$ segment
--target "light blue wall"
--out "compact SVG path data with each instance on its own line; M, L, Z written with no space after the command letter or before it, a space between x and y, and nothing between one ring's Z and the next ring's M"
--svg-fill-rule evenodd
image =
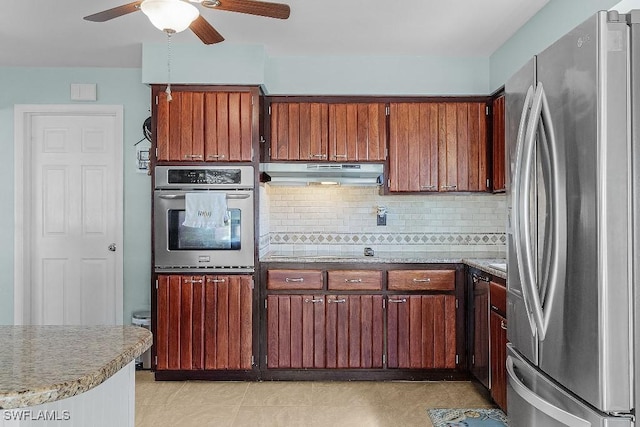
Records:
M460 58L405 56L269 56L261 46L228 43L223 45L182 44L171 46L171 83L250 84L262 85L266 93L280 95L350 95L459 95L488 93L489 67L489 58ZM167 79L167 62L168 54L166 44L143 44L143 83L165 83Z
M607 10L616 4L620 0L552 0L543 8L490 57L490 91L493 92L504 84L508 78L525 64L527 60L544 49L599 10Z
M172 44L171 49L171 83L186 83L256 85L262 84L264 77L265 51L263 45L235 44L226 43L213 45L195 44ZM167 83L168 69L168 51L167 44L145 43L143 47L142 62L142 82L147 83Z
M271 94L283 94L390 95L484 95L488 93L488 77L489 65L488 58L460 58L409 56L334 56L308 57L288 57L267 57L265 80L266 91Z
M97 83L98 104L123 105L124 111L124 323L130 323L131 312L141 308L148 308L150 304L150 177L135 171L135 153L134 144L142 138L142 123L150 114L150 88L141 83L141 69L91 68L24 68L0 67L0 149L2 153L0 160L0 199L4 207L0 211L0 243L0 299L0 324L13 324L13 296L14 186L14 104L70 104L70 83Z

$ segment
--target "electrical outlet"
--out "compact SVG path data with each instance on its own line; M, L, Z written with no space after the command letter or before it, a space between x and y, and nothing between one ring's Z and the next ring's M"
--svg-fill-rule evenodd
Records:
M386 213L382 213L384 214L378 214L377 217L377 226L386 226L386 223L387 217Z

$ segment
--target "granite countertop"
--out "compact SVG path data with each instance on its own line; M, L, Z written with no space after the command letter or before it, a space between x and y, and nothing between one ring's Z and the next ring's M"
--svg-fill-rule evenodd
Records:
M313 254L301 252L270 252L260 258L260 262L267 263L279 262L294 263L361 263L365 264L386 263L402 263L433 264L442 263L449 264L462 263L482 270L492 275L506 279L506 272L494 266L496 264L502 264L506 263L504 253L496 252L394 252L376 252L374 256L365 256L361 254L351 253L331 254L317 253Z
M93 388L105 381L150 347L152 342L152 336L149 330L136 326L0 326L0 410L33 406L74 396Z

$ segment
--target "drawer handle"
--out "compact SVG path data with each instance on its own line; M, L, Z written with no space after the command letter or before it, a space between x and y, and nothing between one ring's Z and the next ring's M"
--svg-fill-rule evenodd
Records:
M338 299L332 300L330 299L326 302L331 303L346 303L346 299L342 298L344 299Z
M223 154L209 154L207 157L207 158L212 159L224 159L225 157L225 155Z
M435 185L423 185L419 188L429 190L433 190L437 188Z
M483 276L475 273L472 275L472 279L474 283L476 283L480 281L486 282L490 282L490 281L489 277Z
M388 302L391 303L406 303L407 301L406 297L401 299L389 299Z
M362 281L361 277L356 279L344 279L345 283L361 283Z
M185 154L184 158L187 159L201 159L204 157L200 154Z
M432 280L430 278L420 279L415 278L414 277L413 282L418 283L428 283Z
M328 156L325 154L314 154L309 156L311 158L325 158Z
M503 330L507 330L507 325L505 321L506 320L501 320L500 326Z
M285 280L287 283L292 282L304 282L304 278L300 277L301 278L290 278L289 277L285 278Z
M307 298L303 301L306 303L314 303L312 304L318 303L322 303L323 301L323 299L322 298L316 299L311 299Z
M211 283L224 283L227 281L224 279L208 279L207 281Z
M334 153L333 158L347 158L347 154L335 154Z
M442 188L440 189L449 190L456 189L457 187L457 185L444 185L440 187Z
M188 283L203 283L203 280L201 279L187 279L183 282Z

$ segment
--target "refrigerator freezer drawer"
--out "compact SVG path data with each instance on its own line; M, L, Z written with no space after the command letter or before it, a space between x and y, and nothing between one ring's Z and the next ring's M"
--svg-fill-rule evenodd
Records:
M508 343L507 358L508 384L507 397L509 411L509 427L533 427L537 426L554 427L630 427L634 425L631 418L609 416L588 406L558 386L545 376L530 365Z

